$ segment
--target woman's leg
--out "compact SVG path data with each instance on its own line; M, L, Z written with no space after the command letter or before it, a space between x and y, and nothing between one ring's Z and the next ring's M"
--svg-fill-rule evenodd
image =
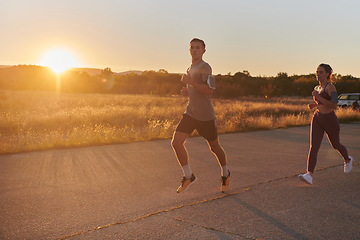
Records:
M335 149L340 153L344 160L346 162L350 161L346 147L340 143L340 128L339 121L335 113L331 113L328 117L326 122L325 129L329 141L334 149Z
M310 148L308 156L307 171L313 173L317 162L317 158L318 152L320 148L324 133L324 129L321 124L319 120L319 113L318 112L314 114L311 124L310 137Z

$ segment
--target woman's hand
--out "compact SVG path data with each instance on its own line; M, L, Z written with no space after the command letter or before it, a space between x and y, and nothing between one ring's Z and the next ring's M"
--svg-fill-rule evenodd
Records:
M317 103L312 103L308 104L308 107L311 109L315 108L316 106L317 108Z
M319 91L314 90L312 93L312 96L317 97L319 97L321 95L317 92Z

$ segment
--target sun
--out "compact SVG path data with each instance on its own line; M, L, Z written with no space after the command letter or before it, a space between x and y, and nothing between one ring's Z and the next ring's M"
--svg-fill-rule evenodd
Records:
M68 50L60 49L55 49L45 54L41 61L40 65L49 67L58 74L70 68L78 66L78 62L74 55L67 51Z

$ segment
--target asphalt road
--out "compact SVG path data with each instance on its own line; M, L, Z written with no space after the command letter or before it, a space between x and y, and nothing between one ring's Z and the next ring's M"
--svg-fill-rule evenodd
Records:
M188 139L186 146L189 152L191 169L199 180L184 193L177 194L176 190L180 183L182 173L168 140L73 149L56 150L0 156L0 239L207 239L360 239L360 167L360 123L341 124L341 141L347 148L355 163L352 172L344 174L341 156L332 148L325 136L319 155L313 185L308 185L300 181L296 176L306 170L306 162L309 145L309 126L305 127L220 135L220 141L227 154L231 176L231 187L226 194L220 192L220 169L215 158L209 150L205 140L199 137Z

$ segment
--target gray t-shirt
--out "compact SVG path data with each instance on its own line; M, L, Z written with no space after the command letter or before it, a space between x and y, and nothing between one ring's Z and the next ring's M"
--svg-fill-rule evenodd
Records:
M200 121L207 121L215 119L215 114L213 106L211 100L210 95L202 93L198 91L190 85L187 85L188 96L189 98L185 113L186 114ZM202 60L195 65L190 66L188 70L191 79L198 83L203 84L207 83L208 76L212 74L212 70L209 64Z

